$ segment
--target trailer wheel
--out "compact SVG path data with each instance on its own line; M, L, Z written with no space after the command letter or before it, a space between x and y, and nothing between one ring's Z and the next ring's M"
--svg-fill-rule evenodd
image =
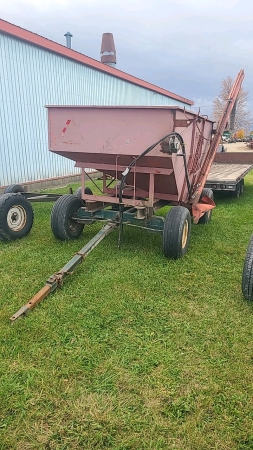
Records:
M73 219L73 215L76 214L79 208L83 206L82 200L76 196L71 194L67 194L60 197L55 203L52 210L51 215L51 228L54 235L57 239L62 240L76 239L80 236L84 228L84 224L78 223L78 220Z
M191 217L189 211L185 207L177 206L170 209L166 216L164 225L163 234L163 252L166 257L171 258L177 259L182 257L186 252L188 248L190 236L191 224Z
M10 240L14 240L23 237L29 233L31 229L33 224L33 220L34 216L32 207L29 201L24 197L19 194L11 193L7 193L0 196L0 239L5 241Z
M199 219L198 224L207 224L210 222L212 214L212 209L208 211ZM213 201L214 197L212 189L208 188L204 188L201 195L200 200L206 195L212 199Z
M242 276L242 292L245 299L253 301L253 235L252 235L250 240L248 246L244 263L243 271Z
M24 192L24 188L20 185L16 184L12 184L12 185L7 186L4 191L4 194L9 193L15 193Z
M241 194L241 184L239 181L236 185L236 188L234 192L233 190L233 195L235 198L239 198Z
M240 184L240 194L241 196L244 192L244 179L241 179Z
M75 195L80 198L81 198L82 191L82 187L80 187L75 191ZM89 187L85 187L85 194L92 195L93 195L93 193L91 189Z

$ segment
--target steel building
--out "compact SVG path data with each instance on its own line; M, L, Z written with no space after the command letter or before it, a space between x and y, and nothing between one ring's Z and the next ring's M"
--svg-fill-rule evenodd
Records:
M1 107L0 126L0 186L4 186L14 183L22 183L65 176L76 173L73 162L49 152L47 142L47 111L44 105L140 105L144 106L167 105L179 105L188 108L194 103L187 99L163 89L95 60L64 46L14 25L0 19L0 56L1 66L0 103Z

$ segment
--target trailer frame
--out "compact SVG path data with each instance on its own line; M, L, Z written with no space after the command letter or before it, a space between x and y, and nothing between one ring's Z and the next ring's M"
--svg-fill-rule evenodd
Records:
M224 153L218 153L215 158L207 178L205 185L206 188L210 188L215 192L222 191L230 192L237 198L243 193L244 189L244 179L247 174L253 169L253 152L228 152Z

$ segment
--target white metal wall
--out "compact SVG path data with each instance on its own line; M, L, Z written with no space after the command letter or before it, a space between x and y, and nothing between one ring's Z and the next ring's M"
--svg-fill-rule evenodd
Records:
M0 186L54 177L69 175L78 172L74 167L74 162L49 152L47 144L47 111L43 105L141 105L145 106L166 105L173 105L188 106L183 103L117 78L33 45L0 33L0 178Z

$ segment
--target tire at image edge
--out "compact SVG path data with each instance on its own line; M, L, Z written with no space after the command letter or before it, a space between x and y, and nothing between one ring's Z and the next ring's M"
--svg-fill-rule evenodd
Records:
M244 262L243 270L242 275L242 291L244 298L248 300L253 301L253 235L252 235L248 245Z

